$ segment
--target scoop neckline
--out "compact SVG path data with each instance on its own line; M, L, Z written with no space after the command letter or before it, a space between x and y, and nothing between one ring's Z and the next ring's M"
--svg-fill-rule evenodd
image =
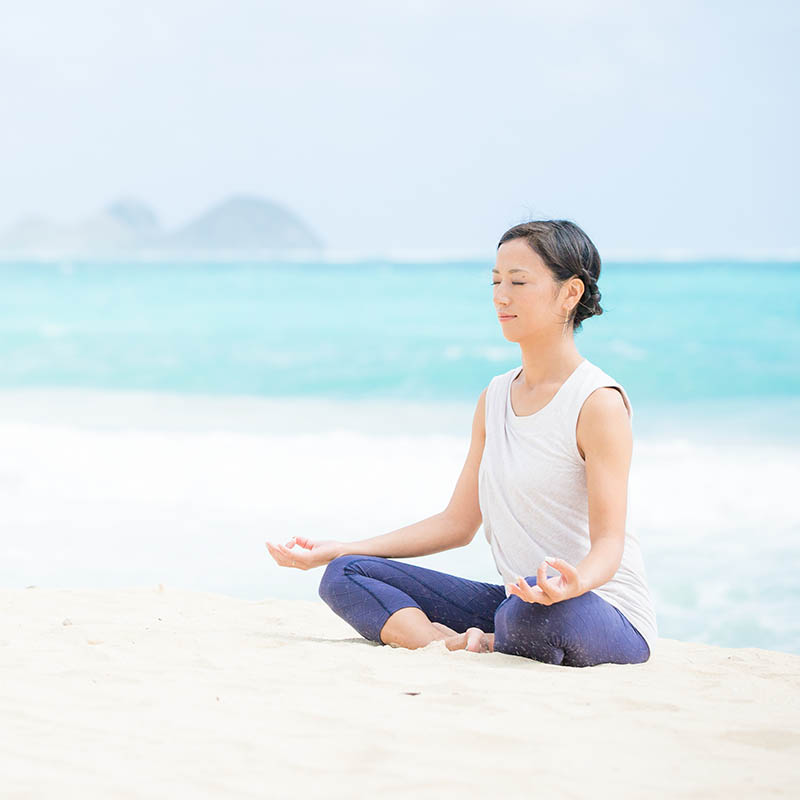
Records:
M523 369L522 365L514 374L508 384L506 394L506 405L511 417L518 420L530 419L539 415L551 406L567 384L576 374L584 364L588 363L588 359L584 358L563 382L554 395L545 406L531 414L525 415L517 415L513 408L511 401L511 389L513 382L519 375Z

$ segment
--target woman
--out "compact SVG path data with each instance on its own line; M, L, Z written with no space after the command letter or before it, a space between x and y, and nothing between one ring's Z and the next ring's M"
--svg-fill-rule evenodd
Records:
M522 365L493 378L478 399L468 456L447 509L426 519L383 535L356 542L314 541L297 536L285 545L266 543L277 564L303 569L328 564L318 589L323 601L365 637L381 643L414 649L442 639L449 650L495 651L568 666L646 662L658 631L638 539L626 529L627 489L632 450L631 406L623 386L577 352L573 335L584 319L602 313L597 285L601 263L596 247L580 228L567 220L533 221L510 228L499 241L493 277L494 303L505 338L520 345ZM503 585L469 580L393 559L415 557L469 545L482 522Z

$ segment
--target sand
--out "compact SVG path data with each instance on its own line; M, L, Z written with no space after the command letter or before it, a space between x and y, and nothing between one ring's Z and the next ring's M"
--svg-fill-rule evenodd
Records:
M214 798L511 797L798 797L800 791L800 656L752 648L732 649L660 638L648 663L577 668L548 665L509 655L449 652L440 641L415 651L369 643L320 602L270 599L257 602L160 586L120 590L0 589L0 770L3 798Z

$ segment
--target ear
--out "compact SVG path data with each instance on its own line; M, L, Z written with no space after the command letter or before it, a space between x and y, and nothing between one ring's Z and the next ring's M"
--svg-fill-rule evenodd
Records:
M570 299L574 297L575 301L572 307L577 306L585 290L585 286L581 278L574 276L566 281L566 292L563 299ZM562 293L564 290L564 286L562 286Z

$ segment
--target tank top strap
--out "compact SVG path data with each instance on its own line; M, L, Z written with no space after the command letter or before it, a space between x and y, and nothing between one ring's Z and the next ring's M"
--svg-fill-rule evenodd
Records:
M572 388L571 395L574 403L578 403L576 412L579 412L588 396L598 388L607 387L613 387L620 391L630 419L633 419L633 409L627 393L623 386L611 376L591 362L586 362L586 369L582 371ZM570 397L570 391L566 395Z
M507 397L511 381L521 367L516 367L506 372L494 376L488 385L485 402L485 427L487 440L493 439L497 436L502 434L505 426Z

